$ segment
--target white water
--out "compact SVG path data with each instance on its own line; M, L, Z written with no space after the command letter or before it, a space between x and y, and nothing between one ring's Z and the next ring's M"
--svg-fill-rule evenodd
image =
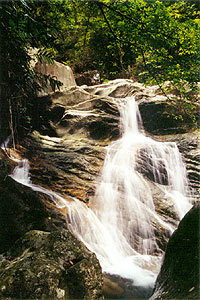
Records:
M22 184L31 188L32 190L46 194L55 202L58 208L64 208L66 205L66 200L60 195L50 190L48 190L38 185L33 184L31 181L29 174L29 170L30 168L29 163L27 159L20 160L13 158L11 159L16 160L14 161L18 162L18 165L14 170L12 175L10 175L14 180Z
M11 136L8 136L6 140L1 144L0 148L5 149L3 150L7 149L11 139Z
M132 279L134 284L140 286L153 286L157 274L159 270L160 261L162 253L154 256L155 250L158 250L154 233L152 222L158 222L160 227L172 232L174 230L156 214L150 187L145 179L137 170L137 157L141 150L144 150L145 162L149 160L154 178L161 190L165 193L172 199L178 216L181 219L191 206L187 199L187 193L188 187L185 168L178 150L175 143L163 143L155 141L144 135L141 120L136 103L132 97L126 101L128 102L119 104L119 108L121 113L121 129L122 137L118 140L111 143L107 149L107 153L99 185L94 198L89 208L83 203L73 197L71 201L67 201L59 195L53 192L31 183L29 176L29 166L27 160L20 161L18 165L11 176L17 181L32 188L33 190L47 194L56 202L59 207L66 207L67 211L66 217L69 228L77 238L81 240L91 251L95 252L101 264L103 271L113 274L117 274L126 278ZM159 184L163 179L161 170L165 169L165 177L169 184L166 186Z

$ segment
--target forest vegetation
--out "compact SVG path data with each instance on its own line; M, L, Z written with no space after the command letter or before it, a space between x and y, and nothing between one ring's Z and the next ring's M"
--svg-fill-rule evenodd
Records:
M174 118L190 118L195 124L196 120L195 116L197 100L199 73L199 47L200 5L198 1L110 0L87 1L83 0L50 0L42 1L20 0L16 1L10 0L0 2L1 17L0 26L1 30L0 57L1 62L0 83L1 102L0 107L0 132L3 140L10 132L14 135L20 135L25 131L31 131L34 127L34 119L33 114L37 105L37 92L43 90L49 80L53 91L61 83L50 77L41 75L31 68L31 63L30 49L35 48L40 49L37 55L39 60L51 63L54 59L71 67L74 73L80 73L91 70L99 70L102 80L108 80L118 78L129 78L147 84L158 84L164 94L168 95L173 91L173 97L168 96L168 102L175 106Z

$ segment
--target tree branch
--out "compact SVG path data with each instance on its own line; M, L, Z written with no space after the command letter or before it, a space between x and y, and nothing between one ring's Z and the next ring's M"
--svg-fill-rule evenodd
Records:
M132 46L134 45L135 46L136 44L132 42L121 39L116 35L109 22L106 16L102 7L102 4L108 8L108 9L112 9L110 7L101 2L98 2L97 5L98 5L103 16L105 20L105 21L109 28L111 32L115 39L116 40L121 41L119 42L125 43ZM167 95L163 88L158 79L158 76L151 71L148 66L146 60L142 47L141 48L138 44L137 47L141 53L144 66L152 77L153 77L159 87L164 95L165 95L168 100L170 100L170 99ZM122 51L120 50L116 42L116 44L120 52ZM113 8L112 10L116 12ZM142 24L143 26L143 23Z

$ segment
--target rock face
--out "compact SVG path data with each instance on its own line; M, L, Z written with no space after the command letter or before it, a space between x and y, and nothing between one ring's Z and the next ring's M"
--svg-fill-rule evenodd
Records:
M0 249L0 253L7 251L12 246L15 241L24 235L27 231L34 230L52 231L66 229L67 227L65 218L61 211L56 207L51 198L47 195L34 191L28 187L21 184L12 179L9 175L16 166L16 163L8 157L1 148L0 155L0 164L2 171L0 177Z
M50 197L44 194L33 191L28 187L22 185L16 182L12 178L8 177L4 180L5 181L0 183L0 187L1 191L0 196L0 253L1 253L9 249L17 239L24 235L27 231L35 229L48 231L61 230L66 227L67 229L65 217L61 213L55 206Z
M73 73L70 67L55 61L51 64L50 64L46 62L42 62L44 63L37 62L35 66L36 71L42 74L49 75L55 79L62 82L63 84L60 89L60 90L64 90L67 88L71 88L72 86L76 86L76 84ZM48 93L52 92L52 91L49 85L48 88Z
M46 104L46 108L41 104L41 123L38 127L39 133L34 133L22 142L27 150L24 155L29 158L31 165L32 180L47 187L51 185L52 189L76 197L82 201L88 202L93 195L96 188L96 182L102 167L105 155L105 147L113 140L117 139L120 135L118 102L123 100L124 97L129 97L133 96L137 99L144 123L144 127L148 134L156 134L155 139L168 142L175 141L178 145L180 150L185 158L192 187L198 192L199 186L199 157L198 150L200 146L198 134L181 134L186 128L174 120L170 120L167 116L167 109L166 98L161 95L158 87L145 87L141 84L133 82L130 80L115 80L108 83L89 87L75 87L60 93L59 92L46 98L41 98L41 102ZM146 169L144 161L144 153L141 153L139 161L138 169L143 174L152 182L152 176L151 171ZM160 183L166 185L167 181L165 171L163 169L163 178ZM171 132L175 133L172 135L166 134Z
M85 90L90 93L94 95L98 95L102 97L106 97L106 96L118 98L130 97L134 96L139 106L145 130L150 133L155 135L166 134L173 134L182 133L186 132L191 129L192 125L189 120L185 121L176 120L172 117L170 117L172 110L171 106L168 104L167 99L162 93L158 86L149 86L145 87L142 83L134 82L131 80L120 79L96 86L86 87ZM198 114L196 118L199 118Z
M82 243L76 240L68 230L64 230L51 233L39 231L29 231L25 236L18 240L6 254L0 256L0 299L56 299L60 300L79 299L103 299L102 294L102 277L101 268L95 255L90 252Z
M149 300L162 299L200 299L199 272L200 261L199 248L200 226L199 228L200 212L200 204L197 204L190 210L182 220L179 225L177 230L173 234L170 239L168 243L165 255L161 270L156 282L154 294Z
M190 186L192 187L195 194L199 195L200 191L200 179L199 181L200 175L200 150L199 152L200 146L200 136L198 132L189 132L189 133L170 135L161 136L159 137L161 141L163 141L162 140L167 142L169 141L176 142L177 145L184 158L184 160L186 164L187 171L189 180L190 180Z
M82 201L87 203L94 194L96 187L96 182L101 171L105 155L105 147L113 139L119 136L119 112L116 105L110 99L95 97L79 88L73 88L62 93L57 93L50 97L51 103L46 113L48 122L45 122L40 126L42 134L35 132L24 140L23 144L26 149L25 157L29 159L31 163L31 173L33 182L44 186L58 192L75 197Z
M22 157L28 158L30 162L30 175L33 183L59 193L68 201L80 200L89 206L91 201L94 197L106 153L106 147L120 136L120 118L118 103L124 101L124 98L134 96L138 103L143 118L144 128L150 137L153 133L156 140L169 142L175 141L182 153L186 162L190 181L197 197L199 193L199 183L198 179L199 173L199 137L197 133L186 133L190 125L177 122L167 117L168 106L166 102L166 98L161 95L158 87L145 87L141 84L128 80L116 80L99 86L83 87L75 86L61 92L42 97L38 101L38 111L40 122L36 127L37 131L33 132L22 140L18 150ZM28 187L23 186L7 176L12 170L14 165L0 175L0 186L1 190L0 197L0 253L7 251L14 242L28 231L33 230L51 231L66 229L66 211L55 207L53 200L45 194L33 191ZM151 164L148 170L145 165L146 160L145 149L142 149L138 156L137 170L145 179L148 183L148 187L152 191L155 208L162 221L168 221L172 227L176 228L178 221L177 216L174 212L172 200L168 197L158 188L152 175ZM165 250L169 236L169 232L153 219L156 240L161 251ZM165 169L161 163L162 175L159 184L164 187L168 185ZM123 283L119 288L119 299L123 293L126 297L127 293L121 291L128 283ZM6 170L3 157L1 166ZM107 282L108 286L113 286L113 282ZM67 297L73 297L66 290Z

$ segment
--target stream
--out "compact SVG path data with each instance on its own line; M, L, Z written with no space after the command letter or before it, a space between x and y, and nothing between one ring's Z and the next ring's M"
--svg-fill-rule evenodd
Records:
M146 163L146 170L150 170L154 182L158 187L173 203L179 221L192 206L188 199L189 189L185 166L176 144L172 142L163 143L154 140L145 134L140 114L135 99L131 97L117 103L120 113L120 125L121 137L106 148L107 152L96 193L92 201L87 205L75 198L70 201L65 200L61 195L32 183L29 173L29 163L27 159L17 161L18 165L10 176L15 180L35 191L44 193L50 196L59 208L66 208L66 221L71 232L88 247L88 249L95 253L100 262L103 272L120 276L132 280L134 286L140 286L152 289L161 264L163 253L158 246L154 230L154 223L156 222L170 234L174 231L173 227L161 218L156 212L151 189L145 177L140 171L138 161Z

